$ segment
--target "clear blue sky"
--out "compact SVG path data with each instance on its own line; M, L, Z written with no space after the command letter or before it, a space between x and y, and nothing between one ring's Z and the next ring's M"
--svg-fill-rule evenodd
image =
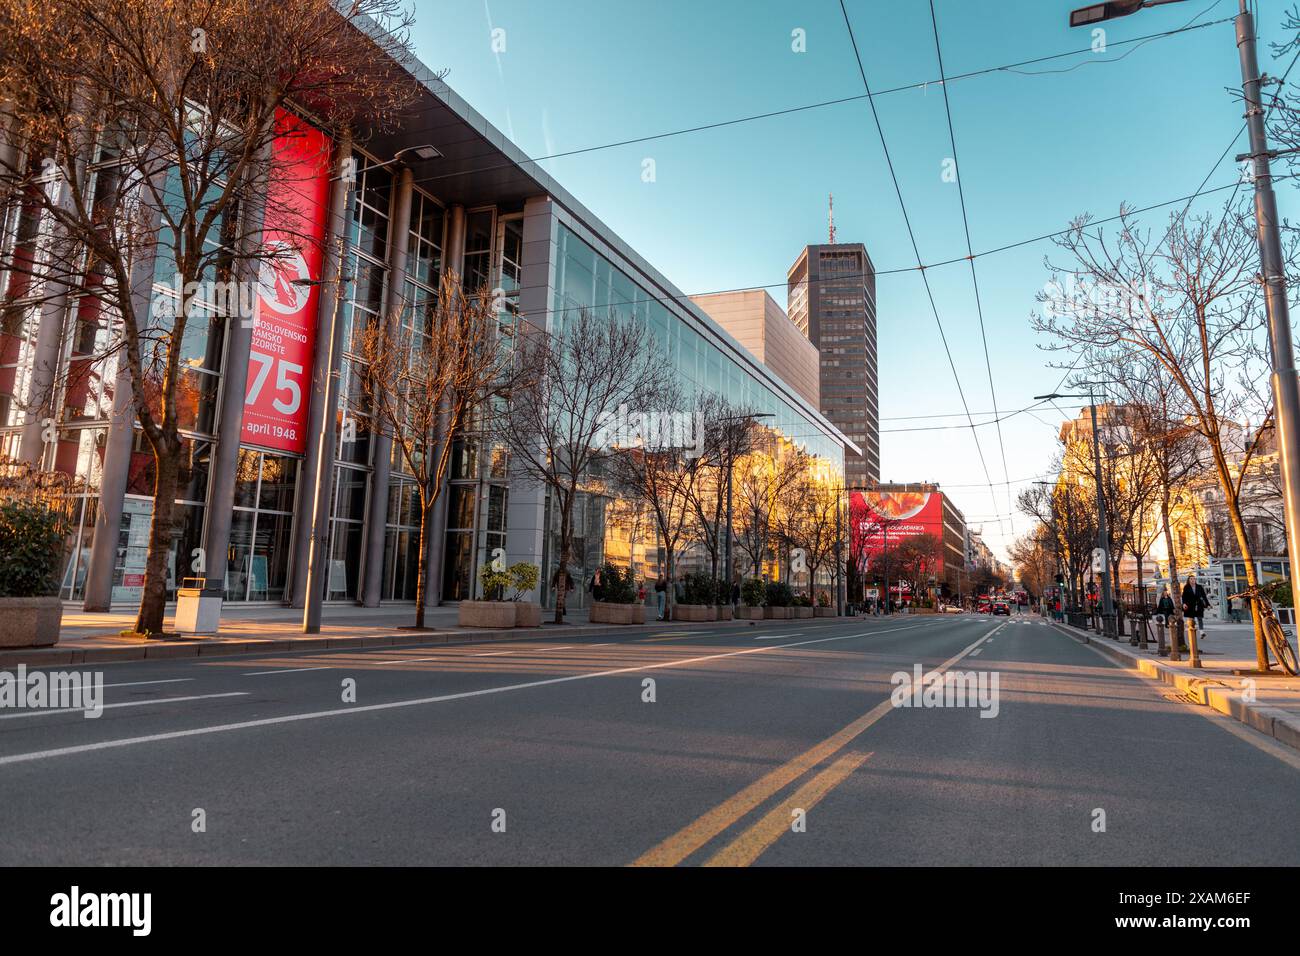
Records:
M838 0L734 0L635 2L628 0L417 0L416 50L431 68L450 68L448 83L532 157L863 93ZM1238 0L1187 0L1106 24L1109 50L953 82L948 89L974 248L979 251L1055 231L1081 212L1110 217L1123 200L1141 207L1187 195L1197 188L1242 122L1240 104L1229 95L1240 82L1231 22L1134 46L1115 42L1164 31L1233 15ZM825 241L827 193L834 192L838 239L865 243L879 271L916 265L868 105L862 101L546 162L548 171L687 293L765 285L783 306L785 272L803 244ZM1013 531L1006 485L989 490L969 428L916 432L893 429L960 424L962 406L918 272L878 278L882 477L890 481L938 480L997 550L1003 553ZM957 185L941 180L942 164L951 155L942 92L934 85L875 99L924 262L966 255ZM1067 28L1067 11L1083 0L935 0L945 71L951 75L1089 47L1090 33ZM1060 382L1028 326L1051 244L1041 243L977 260L998 409L1019 409ZM872 91L939 78L928 0L846 0ZM969 269L960 264L930 271L935 298L971 412L993 409ZM976 429L993 482L1012 479L1011 494L1049 467L1061 414L1048 407L1004 421L1005 471L994 425ZM1280 75L1266 42L1281 39L1282 0L1256 4L1266 69ZM1232 183L1242 138L1209 185ZM642 160L655 159L657 182L642 182ZM792 52L791 31L806 31L806 53ZM505 52L493 53L491 27L505 30ZM1293 188L1280 189L1284 215L1294 208ZM1014 515L1014 532L1027 531L1028 519ZM952 418L902 418L957 413Z

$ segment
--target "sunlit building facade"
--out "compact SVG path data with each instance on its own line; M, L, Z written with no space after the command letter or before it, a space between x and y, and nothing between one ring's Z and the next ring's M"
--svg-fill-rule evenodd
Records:
M319 583L325 601L370 605L414 600L419 563L426 562L434 604L476 596L478 571L495 549L542 566L542 597L548 600L558 528L544 489L517 481L505 450L466 436L459 444L433 520L428 552L419 554L419 506L415 486L392 442L372 434L353 412L359 359L352 346L356 330L389 316L415 323L446 271L459 273L466 287L500 289L502 308L518 320L555 332L578 308L607 309L646 328L688 396L708 390L770 417L764 423L784 440L809 450L825 473L842 483L846 436L753 356L423 65L414 63L420 99L399 129L357 130L362 149L320 136L319 171L302 181L319 213L321 249L339 248L333 223L345 222L340 300L312 292L292 361L271 361L233 319L214 309L192 322L184 344L181 482L168 567L169 595L188 577L215 577L229 602L303 604L317 472L327 476L328 572ZM5 320L0 330L0 455L75 476L83 483L75 529L68 542L60 596L92 608L132 605L140 599L152 511L153 455L129 413L131 384L116 354L104 355L117 330L103 303L92 295L51 297L16 271L0 275ZM650 524L626 528L627 503L595 491L581 501L576 518L575 573L584 575L605 559L651 574L663 560ZM3 211L0 238L4 251L38 247L49 222L19 201ZM134 265L152 280L151 307L166 303L174 274L164 255ZM111 142L89 157L91 182L116 174ZM341 383L341 400L327 409L323 384L335 372ZM328 175L349 157L357 162L354 184ZM282 424L267 425L258 418L263 404L273 404ZM330 263L309 265L304 278L320 281ZM328 347L336 320L338 350Z

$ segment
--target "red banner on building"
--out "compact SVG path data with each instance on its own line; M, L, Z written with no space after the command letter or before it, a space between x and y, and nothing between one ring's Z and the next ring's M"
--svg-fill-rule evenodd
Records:
M853 492L850 503L850 550L859 570L864 573L871 568L873 559L887 549L892 549L905 539L929 534L942 541L943 535L942 493L935 492ZM942 575L941 562L935 573Z
M241 441L261 447L300 454L305 451L309 392L316 340L316 322L327 213L331 145L327 135L289 114L283 112L277 121L281 131L274 145L274 171L269 185L264 244L278 255L262 264L252 339Z

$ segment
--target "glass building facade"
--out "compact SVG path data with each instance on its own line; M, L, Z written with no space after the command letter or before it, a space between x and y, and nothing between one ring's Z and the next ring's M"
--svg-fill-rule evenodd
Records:
M221 416L248 406L225 395L229 368L248 361L218 303L196 302L180 347L186 372L178 397L183 448L168 567L169 596L189 577L203 577L214 546L221 549L227 603L301 603L316 478L312 462L322 431L333 437L326 495L328 570L319 585L327 602L412 602L422 560L429 569L432 601L449 602L477 596L478 570L496 549L543 566L542 591L550 577L556 519L544 494L523 493L511 477L509 456L472 429L458 439L447 481L430 521L429 552L419 553L420 497L396 444L377 438L358 396L357 333L370 324L396 320L419 332L445 271L457 271L467 288L493 290L508 322L525 319L557 332L579 308L606 308L647 330L688 397L714 391L738 406L771 416L763 425L783 442L808 450L829 481L843 481L844 436L748 353L494 130L453 95L431 85L426 89L427 128L369 136L366 151L353 151L357 180L343 191L332 177L328 202L342 213L342 294L320 298L314 321L316 374L337 372L340 394L335 407L321 408L305 369L302 391L315 419L300 452L257 441ZM75 527L68 539L60 595L69 602L87 601L91 583L111 574L111 604L126 607L140 600L152 512L153 454L138 426L116 411L131 388L111 344L121 335L109 279L88 276L57 312L23 270L0 271L0 455L76 476L82 483ZM627 503L590 495L577 508L575 549L584 571L607 559L639 564L643 572L659 560L654 534L627 518ZM0 218L0 262L39 252L51 222L20 195ZM29 451L37 353L49 340L58 344L58 368L51 415L54 437ZM151 324L165 331L175 295L175 270L164 234L152 262ZM439 145L438 167L411 168L379 158L433 138ZM87 165L90 189L119 175L119 162L108 136ZM116 502L101 494L113 449L129 444L124 493ZM330 217L324 245L340 249ZM339 350L330 352L330 332L337 321ZM218 459L234 463L225 475L214 474Z

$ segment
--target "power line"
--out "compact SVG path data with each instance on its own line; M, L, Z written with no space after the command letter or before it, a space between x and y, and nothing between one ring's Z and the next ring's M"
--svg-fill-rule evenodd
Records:
M436 174L414 180L414 184L419 184L513 167L517 165L533 164L636 144L655 141L829 107L857 101L926 88L935 83L947 84L955 81L974 78L1000 72L1018 73L1017 68L1070 57L1094 53L1093 48L1080 49L1036 57L1012 63L979 69L941 79L909 83L877 91L834 98L798 106L769 111L662 132L528 158L517 162L509 161L462 171ZM1229 22L1234 18L1229 17L1111 43L1110 46L1143 45L1149 42ZM1103 63L1117 62L1121 57L1108 60L1086 61ZM478 155L491 156L492 152Z
M995 422L1005 478L1009 477L1005 446L998 409L998 404L988 347L985 321L982 310L982 301L975 262L968 215L963 186L964 174L958 155L947 84L943 82L942 87L946 119L956 172L957 184L969 265L991 398L995 414ZM941 80L945 77L945 72L934 0L930 0L929 4L937 59ZM1009 514L1013 514L1009 487L1007 494ZM1014 535L1014 516L1010 524Z
M883 130L874 99L869 95L867 100L878 134L909 237L932 311L940 336L968 422L981 464L992 493L992 481L978 436L960 380L926 272L921 266L922 259ZM870 94L870 87L848 13L843 0L839 0L842 14L851 43L865 91ZM995 511L998 506L994 497Z

